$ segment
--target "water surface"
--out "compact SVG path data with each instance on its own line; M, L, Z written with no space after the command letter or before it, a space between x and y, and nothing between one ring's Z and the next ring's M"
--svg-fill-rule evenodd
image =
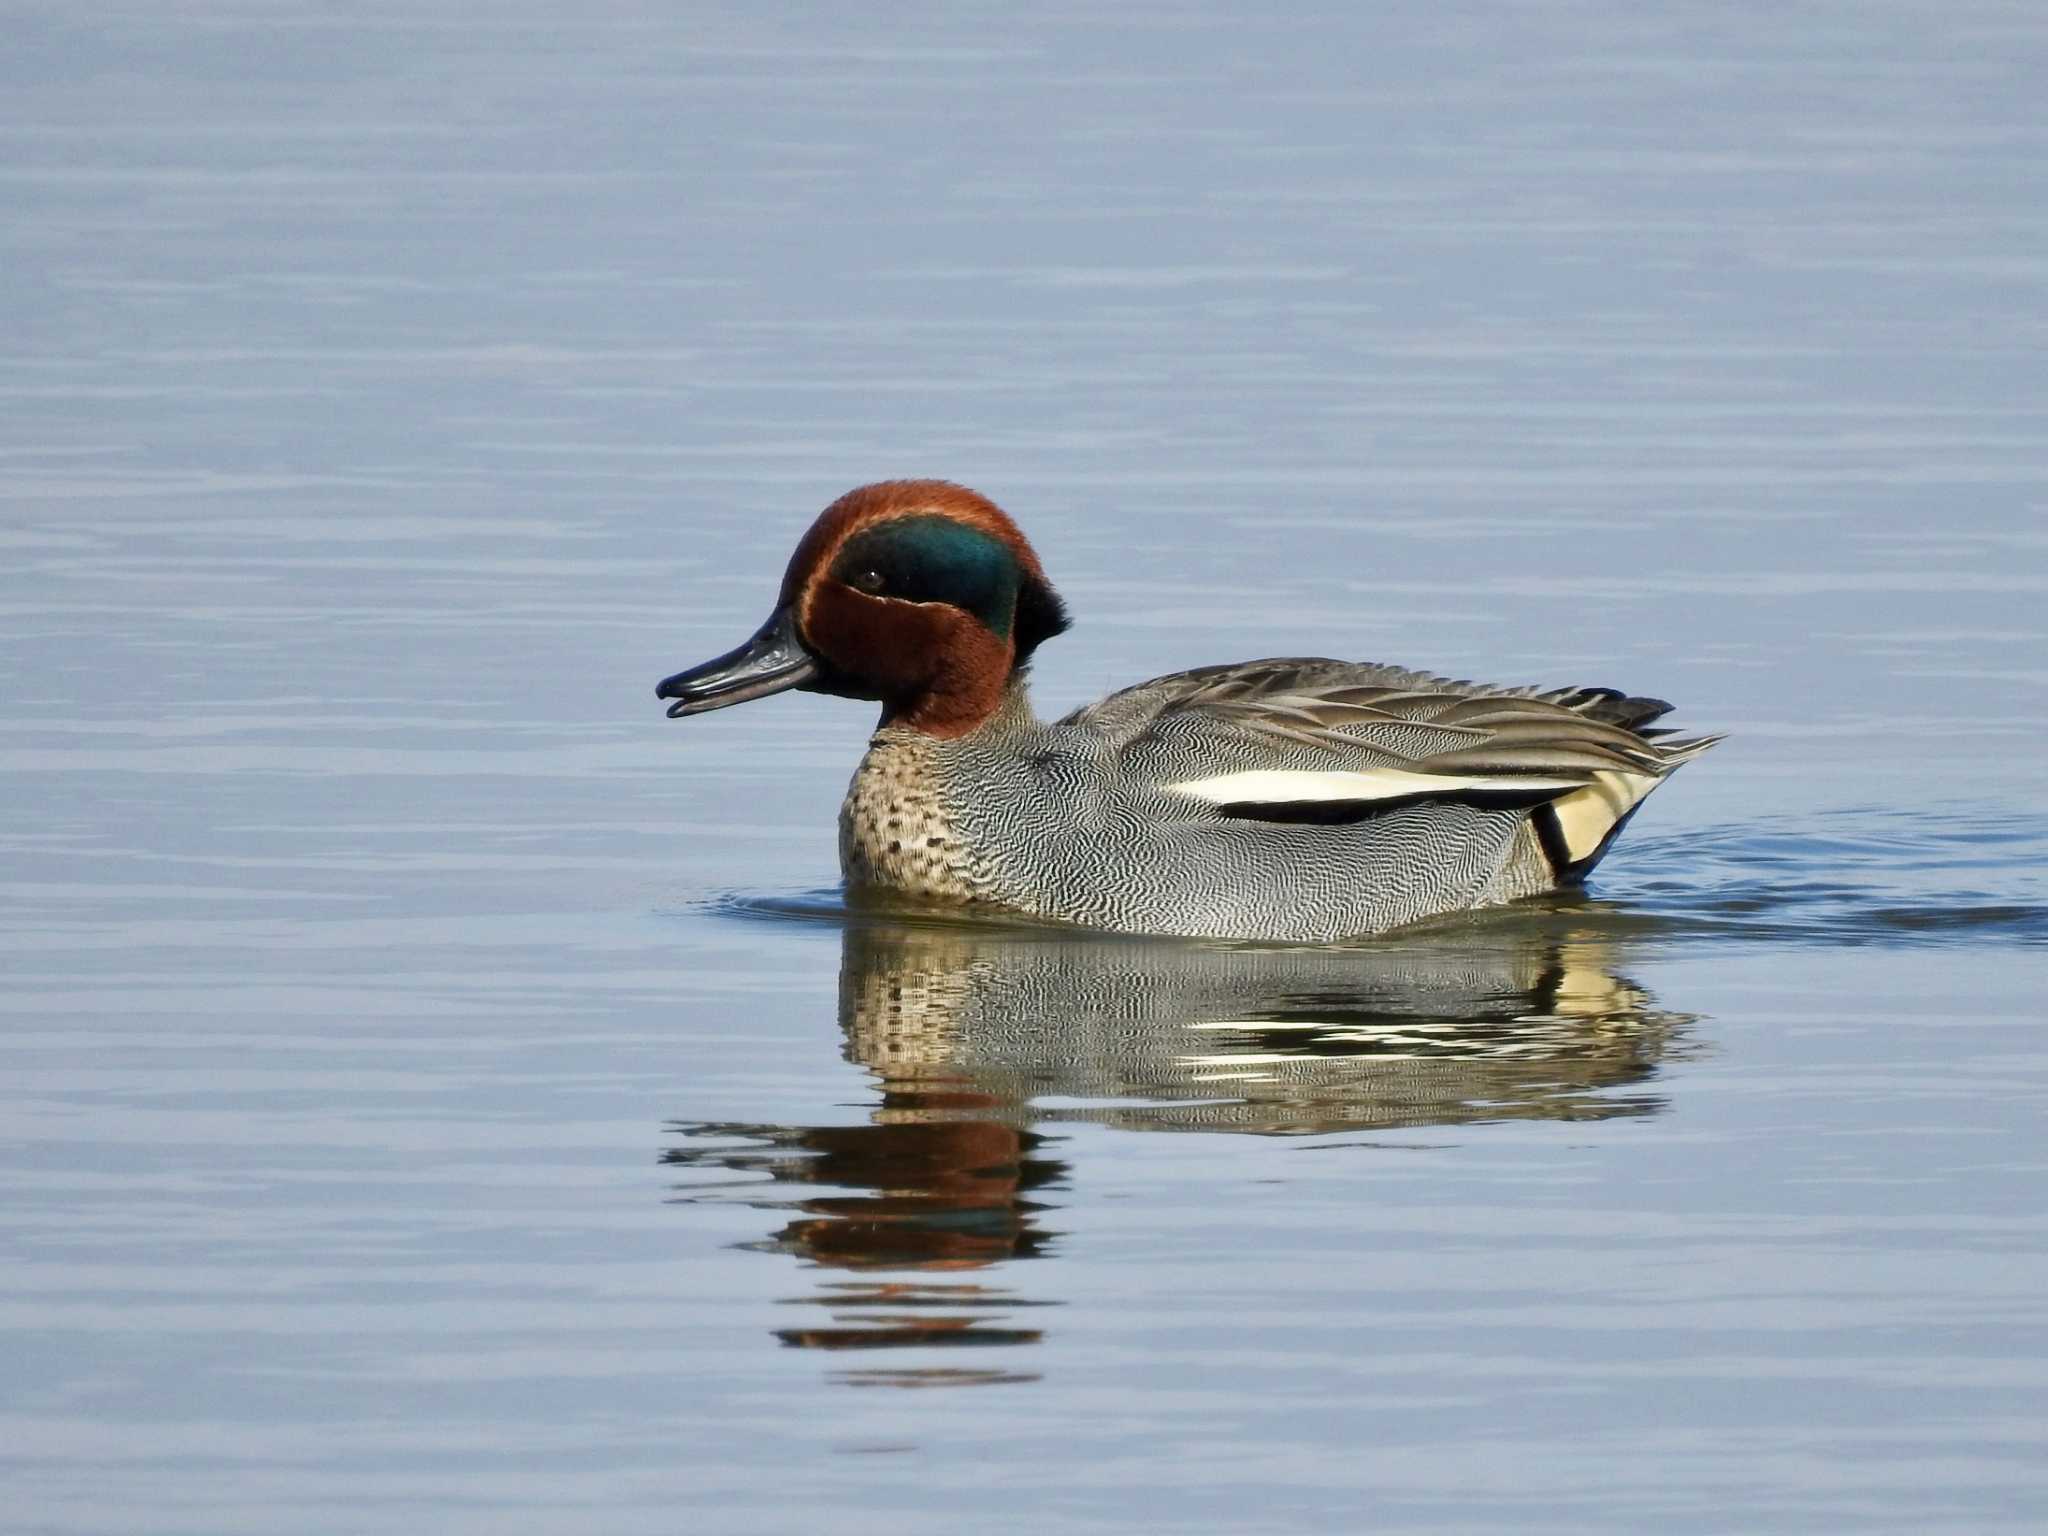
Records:
M2048 832L2038 724L2048 675L2042 23L2027 6L1333 10L1258 23L1203 5L827 19L738 7L249 8L200 1L138 10L29 7L0 59L0 552L0 1341L0 1457L13 1521L29 1532L816 1530L1320 1531L2034 1531L2048 1512L2048 1144ZM1018 515L1081 622L1036 667L1048 711L1174 667L1317 650L1499 680L1612 684L1677 699L1685 726L1732 735L1649 803L1587 894L1329 950L1167 943L845 913L834 890L832 814L870 722L865 706L796 696L673 724L651 684L751 633L807 518L855 482L905 473L972 482Z

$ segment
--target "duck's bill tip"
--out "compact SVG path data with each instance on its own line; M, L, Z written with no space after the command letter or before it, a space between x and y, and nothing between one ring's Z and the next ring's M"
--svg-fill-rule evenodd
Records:
M676 719L729 707L801 686L816 674L815 666L770 679L760 679L748 684L728 687L712 692L699 692L683 696L657 691L657 697L672 699L665 712L667 718Z
M666 712L668 718L679 718L728 707L804 685L819 676L819 665L798 639L790 612L782 608L743 645L715 659L670 676L657 685L656 698L672 701Z

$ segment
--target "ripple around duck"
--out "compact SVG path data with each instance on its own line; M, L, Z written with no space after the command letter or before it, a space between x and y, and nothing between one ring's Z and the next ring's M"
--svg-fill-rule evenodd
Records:
M1955 804L1904 815L1892 807L1858 807L1811 817L1760 820L1628 840L1595 878L1590 893L1563 893L1502 912L1447 919L1450 925L1497 924L1516 928L1560 919L1642 939L1695 937L1832 944L2048 944L2048 817L2009 807ZM824 922L865 921L871 915L831 887L790 894L729 892L708 904L716 912L743 918ZM1049 931L1040 926L923 910L913 916L920 923Z
M1904 814L1891 807L1854 808L1796 821L1773 819L1642 840L1625 849L1615 867L1595 880L1603 904L1631 914L1666 921L1685 931L1732 937L1848 944L1949 943L2048 943L2048 817L2007 807L1956 804Z

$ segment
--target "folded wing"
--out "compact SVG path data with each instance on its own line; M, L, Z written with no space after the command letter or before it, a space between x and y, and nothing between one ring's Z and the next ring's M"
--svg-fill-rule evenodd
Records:
M1602 688L1501 688L1401 669L1318 658L1282 658L1178 673L1127 689L1069 717L1119 737L1126 768L1233 818L1330 824L1360 821L1421 800L1529 807L1559 878L1575 878L1592 866L1635 807L1673 769L1712 746L1718 737L1677 738L1648 726L1671 709L1666 702Z

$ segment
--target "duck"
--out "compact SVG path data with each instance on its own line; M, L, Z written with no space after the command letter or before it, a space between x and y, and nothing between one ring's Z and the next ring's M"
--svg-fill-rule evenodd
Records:
M839 856L848 899L1119 932L1220 940L1325 943L1376 935L1424 920L1507 904L1581 885L1652 790L1722 738L1653 727L1673 706L1606 687L1491 686L1388 665L1303 655L1203 666L1143 681L1047 722L1032 710L1027 681L1037 648L1070 628L1067 609L1018 525L988 497L950 481L913 479L863 485L829 504L796 544L769 618L743 645L658 683L670 719L700 715L794 689L880 703L880 717L839 811Z

